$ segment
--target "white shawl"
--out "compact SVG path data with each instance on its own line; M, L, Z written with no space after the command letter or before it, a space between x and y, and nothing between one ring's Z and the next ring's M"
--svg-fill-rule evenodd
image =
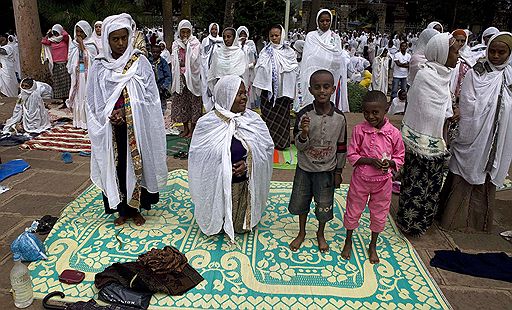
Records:
M512 108L512 68L508 63L510 57L503 65L498 67L492 66L488 60L479 74L474 69L468 71L463 83L460 98L460 110L459 133L456 137L451 147L452 157L448 166L452 172L463 177L470 184L484 184L488 173L491 177L491 182L497 186L502 186L509 169L512 159ZM493 142L496 136L496 154L490 171L485 171ZM488 44L501 35L512 36L509 32L500 32L492 37ZM497 111L498 95L502 92L501 109ZM495 119L498 112L498 130L495 134Z
M446 152L446 146L443 136L443 129L446 119L453 115L452 108L451 92L449 86L451 73L451 69L445 66L449 51L451 34L443 33L434 36L428 43L425 51L425 55L428 61L421 67L408 93L408 105L403 119L402 134L405 145L411 150L420 155L427 156L443 156Z
M15 66L14 51L11 45L0 46L0 48L6 51L6 55L0 54L0 62L1 66L0 71L0 92L4 95L8 97L16 97L18 93L18 83L15 72Z
M91 145L91 180L107 195L110 206L114 209L121 201L117 180L113 144L113 132L109 118L122 91L126 86L129 96L132 109L137 146L142 158L143 167L142 186L152 193L159 192L166 184L167 176L165 131L163 117L161 110L159 92L155 82L154 73L148 60L141 54L124 75L122 72L127 62L139 50L134 50L132 46L133 37L131 23L133 22L130 15L124 13L107 17L103 22L102 40L104 44L104 58L100 58L94 62L90 72L90 82L88 86L88 112L87 122ZM110 33L123 28L128 29L128 45L124 54L118 60L112 57L108 37ZM127 147L127 168L126 179L127 197L132 197L135 185L135 175L129 147Z
M211 91L217 80L226 75L236 75L242 77L245 73L247 66L247 60L244 52L239 45L238 37L234 28L226 28L223 33L227 30L230 29L236 34L232 46L227 47L223 41L221 47L214 50L211 61L210 67L208 73L208 84Z
M378 55L374 60L372 67L372 90L378 90L386 94L388 89L388 78L389 60L390 58L387 53L385 57L381 56L386 48L380 48L378 54Z
M433 29L437 31L437 30L433 28L438 25L439 26L441 27L441 32L442 34L444 27L443 29L443 25L440 22L434 21L432 22L427 25L427 29Z
M250 230L257 225L266 206L272 173L272 162L274 145L266 125L258 114L248 109L244 112L235 114L230 111L242 80L239 76L225 76L220 79L214 88L215 100L215 110L208 113L199 119L193 134L189 152L189 184L191 197L195 207L194 216L202 232L208 235L218 234L223 228L231 240L235 240L232 215L232 183L231 141L234 136L240 141L248 151L248 166L250 201L246 221L250 215L250 227L243 227Z
M296 58L296 54L294 50L285 43L285 36L282 34L280 44L269 43L261 52L254 71L256 71L253 86L261 92L261 90L265 90L269 92L269 99L275 95L276 98L287 97L292 99L295 97L298 71L299 67ZM273 83L273 64L275 64L275 72L277 80L277 85L275 85ZM274 94L275 87L277 86L278 94ZM284 34L284 29L281 29L281 33Z
M165 46L164 47L163 50L162 49L160 57L166 61L169 65L172 61L172 59L171 54L167 48L165 41L161 41L157 44Z
M12 131L18 122L22 121L24 131L30 133L40 133L50 128L51 128L49 114L44 105L43 99L52 99L52 89L48 84L41 82L33 81L33 86L29 89L24 89L20 87L21 92L18 96L19 100L15 106L12 117L6 121L3 131L5 133Z
M74 99L78 92L79 87L88 87L85 85L80 85L79 81L80 69L80 46L76 39L76 26L80 27L86 35L86 38L82 40L85 47L83 54L83 59L87 61L84 65L85 67L85 76L87 81L88 70L92 65L94 59L98 53L98 49L94 42L91 35L94 32L88 22L81 20L74 26L74 39L69 46L68 55L67 70L71 77L71 85L68 99L66 101L67 106L72 108L74 105Z
M434 29L424 29L420 34L418 39L416 48L413 55L412 55L410 60L408 77L407 81L409 85L412 85L415 78L420 68L420 66L424 64L427 60L424 55L425 49L428 43L432 37L440 33Z
M102 46L103 48L102 42L101 35L97 35L97 34L93 28L92 39L98 50L98 55L100 52L101 54L103 50ZM102 25L102 21L97 21L94 23L94 27L95 29L96 25Z
M209 112L213 108L214 104L211 93L208 88L208 73L213 53L216 49L220 47L223 41L222 37L219 36L213 37L211 33L211 29L215 24L219 32L221 27L216 23L211 23L208 28L209 33L208 37L204 38L201 45L201 51L202 69L201 73L202 89L202 99L206 112Z
M311 75L316 71L322 69L330 71L333 75L336 88L335 93L331 96L331 101L335 103L336 107L345 112L349 111L347 88L347 64L342 52L341 38L331 30L324 32L318 29L308 33L306 37L300 71L299 88L300 93L297 97L299 109L313 102L314 98L309 91L309 80ZM332 15L329 9L321 9L317 15L317 27L318 25L318 19L321 14L325 12Z
M181 95L182 91L180 79L181 73L180 74L179 50L181 48L185 49L185 72L184 74L186 86L191 93L196 96L201 96L201 72L200 49L200 43L195 36L192 35L192 24L187 20L183 20L179 23L177 32L179 33L182 28L190 29L191 33L190 37L185 41L179 38L173 42L172 49L171 58L172 78L171 93L177 93Z

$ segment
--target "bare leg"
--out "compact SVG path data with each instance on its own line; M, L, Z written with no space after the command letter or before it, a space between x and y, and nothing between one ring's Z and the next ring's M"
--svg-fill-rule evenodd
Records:
M183 125L184 130L183 131L180 135L182 137L187 137L190 133L188 122L184 122Z
M299 232L297 237L291 242L289 246L291 250L295 252L299 249L305 238L306 233L305 229L308 213L299 215Z
M191 128L189 134L185 137L190 138L191 138L193 134L194 128L195 130L196 123L191 123Z
M324 234L324 231L326 223L324 222L319 222L319 227L317 233L317 237L318 245L320 252L324 253L329 251L329 246L326 241Z
M371 240L368 251L370 263L373 264L378 264L380 261L377 253L376 246L377 241L379 233L375 232L372 232L371 239Z
M347 230L347 233L343 249L341 255L343 259L349 260L351 255L352 245L352 240L353 230Z
M132 216L132 218L134 222L137 226L141 226L145 224L146 220L145 219L141 214L139 211Z

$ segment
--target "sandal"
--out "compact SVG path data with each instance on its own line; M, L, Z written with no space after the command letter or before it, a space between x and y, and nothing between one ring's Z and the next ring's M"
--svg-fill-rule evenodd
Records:
M56 222L57 222L58 218L50 215L45 215L38 221L39 223L37 227L36 232L41 235L45 235L49 233L52 229Z
M185 156L187 155L184 151L180 151L176 153L172 156L176 159L179 159L177 158L181 159L185 154Z
M507 242L508 241L512 242L512 230L508 230L510 231L504 231L500 233L500 236L504 238Z

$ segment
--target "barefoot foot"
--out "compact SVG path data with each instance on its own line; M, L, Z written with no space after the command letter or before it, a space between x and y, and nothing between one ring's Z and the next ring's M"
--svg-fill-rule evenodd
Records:
M115 227L116 226L120 226L126 223L126 222L128 218L123 216L120 216L114 220Z
M341 253L342 258L346 260L349 260L351 256L352 245L352 241L350 240L345 240L344 246Z
M300 248L305 238L305 234L298 233L300 234L291 242L289 246L292 251L295 252Z
M318 234L317 232L317 238L319 251L322 253L325 253L329 251L329 246L326 241L325 238L324 234Z
M369 259L371 264L377 264L381 261L380 260L377 253L376 249L376 245L373 245L371 243L368 249Z
M136 213L132 218L134 222L137 226L141 226L145 224L146 220L145 219L140 213Z

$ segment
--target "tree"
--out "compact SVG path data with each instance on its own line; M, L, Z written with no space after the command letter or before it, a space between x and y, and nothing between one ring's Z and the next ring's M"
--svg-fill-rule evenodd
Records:
M320 9L320 1L318 0L312 0L311 9L309 16L309 19L307 27L307 31L311 31L316 29L317 27L317 22L316 17L317 13Z
M173 31L173 20L172 7L173 1L171 0L162 0L163 23L164 40L168 49L171 49L171 47L173 40L174 36Z
M233 27L234 23L234 17L236 0L226 0L225 8L224 19L223 28L232 27Z
M182 2L181 15L182 19L188 19L190 20L192 16L191 14L192 0L183 0Z
M40 58L41 44L41 29L40 25L37 0L13 0L13 6L15 19L16 31L18 36L20 56L22 76L30 76L37 80L46 80L46 76L48 75L48 67L43 65Z

